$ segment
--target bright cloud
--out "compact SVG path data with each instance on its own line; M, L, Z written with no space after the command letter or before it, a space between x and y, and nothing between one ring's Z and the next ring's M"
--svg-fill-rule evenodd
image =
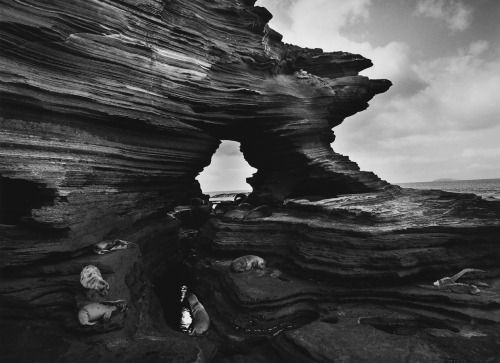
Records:
M285 42L309 48L321 48L327 51L344 51L362 55L372 60L375 65L362 73L372 78L388 78L392 80L399 79L404 72L408 63L408 46L401 42L394 41L382 46L375 47L368 42L358 42L350 39L341 32L344 27L350 24L369 21L371 0L309 0L305 1L273 0L264 0L258 4L266 7L274 16L270 23L271 27L282 34Z
M473 9L469 7L459 0L419 0L416 7L415 14L428 17L444 22L452 31L464 31L471 25Z
M500 60L487 61L481 56L488 48L488 42L478 40L465 49L460 49L453 55L415 63L411 67L415 75L428 86L409 96L393 95L389 92L373 99L371 108L344 121L342 125L335 129L337 139L333 146L336 151L347 154L364 169L378 171L380 176L392 181L424 181L444 177L470 178L487 177L498 177L500 173L500 165L497 161L499 150L498 141L500 137L500 104L497 99L500 92ZM483 160L478 164L477 159Z

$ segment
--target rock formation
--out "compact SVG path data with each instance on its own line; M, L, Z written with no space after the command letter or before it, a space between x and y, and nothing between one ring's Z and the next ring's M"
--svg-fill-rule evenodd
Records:
M490 326L471 326L479 322L498 323L500 207L472 195L404 190L390 185L331 149L332 128L366 107L375 94L387 91L391 84L388 80L371 80L358 74L372 63L360 55L301 48L282 43L281 36L266 25L272 15L252 0L183 1L177 0L137 0L97 1L54 0L49 2L8 0L0 4L0 269L0 296L2 355L11 361L63 361L144 360L188 361L252 359L265 362L294 356L313 361L328 361L332 358L362 360L374 351L390 358L485 361L499 352L498 337ZM249 180L253 188L248 203L273 205L273 216L255 220L226 222L214 217L203 228L202 238L191 241L197 254L186 258L185 238L179 238L180 222L166 213L202 193L194 178L208 165L222 138L239 141L246 160L258 170ZM162 320L161 300L168 294L161 282L186 261L215 328L204 338L190 338L171 329ZM77 313L84 300L78 278L82 266L96 265L110 284L109 300L127 300L128 313L89 331L78 326ZM491 288L478 296L453 295L414 287L412 281L431 281L466 267L485 269ZM232 276L225 262L249 253L274 258L274 269ZM140 247L102 255L91 254L93 244L118 238L133 242ZM453 347L465 347L464 342L475 347L468 356ZM395 350L379 351L375 336ZM358 343L348 340L353 333L363 337ZM396 317L389 317L394 308L400 309Z

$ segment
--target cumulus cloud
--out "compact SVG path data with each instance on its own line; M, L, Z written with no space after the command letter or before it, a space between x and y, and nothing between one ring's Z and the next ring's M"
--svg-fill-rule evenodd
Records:
M415 13L418 15L432 18L444 22L451 31L464 31L471 25L473 11L471 7L465 5L463 1L457 0L419 0L416 6Z
M374 66L364 71L363 75L373 78L387 78L393 80L402 79L404 74L411 73L408 60L409 46L403 42L393 41L381 46L374 46L366 41L353 41L343 33L343 28L352 24L369 21L370 15L371 0L296 0L292 1L286 0L260 0L258 5L265 6L274 16L270 23L271 27L282 34L285 42L309 48L321 48L327 51L344 51L362 55L372 60Z
M489 177L498 177L500 173L500 166L497 161L500 150L498 143L500 135L500 104L497 100L500 93L500 61L496 58L487 62L483 55L490 45L485 41L477 41L449 56L419 61L409 66L415 74L426 86L413 95L394 95L389 92L374 99L369 109L350 118L334 130L338 138L332 145L337 152L346 153L364 169L373 170L388 181L424 181L444 177L468 178Z

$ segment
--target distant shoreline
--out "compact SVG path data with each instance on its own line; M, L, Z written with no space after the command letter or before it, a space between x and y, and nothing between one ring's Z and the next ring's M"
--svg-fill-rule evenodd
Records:
M204 194L207 194L211 196L219 194L223 194L238 193L249 193L253 191L251 189L247 189L245 190L231 190L213 191L203 191Z
M397 184L395 185L403 184L407 184L426 183L432 183L453 182L460 182L481 181L490 181L499 180L500 182L500 178L496 178L476 179L458 179L444 178L440 178L442 179L438 179L430 181L423 181L403 182L391 182L391 184Z

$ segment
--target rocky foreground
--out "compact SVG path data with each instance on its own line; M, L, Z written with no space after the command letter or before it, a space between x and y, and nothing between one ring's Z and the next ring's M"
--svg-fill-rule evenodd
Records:
M0 356L7 362L169 361L174 362L368 361L495 362L500 355L499 319L500 295L500 205L472 195L410 190L392 186L331 149L332 128L367 107L369 99L391 87L388 80L371 80L358 74L372 63L360 55L301 48L281 42L281 36L266 25L273 15L250 0L180 1L102 0L98 1L54 0L49 2L8 0L0 3L0 293L1 335ZM189 225L168 213L202 194L195 177L202 171L223 139L239 141L246 160L258 170L249 181L254 190L247 200L254 206L271 205L273 215L247 220L205 215ZM175 323L178 284L187 282L212 318L207 335L193 338L180 332ZM94 325L82 326L77 317L80 308L90 302L126 300L128 309ZM97 266L110 287L108 296L90 296L80 283L80 270L87 265ZM479 294L438 289L431 283L466 268L483 269L463 277L461 284L478 286ZM241 273L230 272L230 261L246 253L266 258L268 267ZM117 238L135 243L135 247L96 256L92 245Z

